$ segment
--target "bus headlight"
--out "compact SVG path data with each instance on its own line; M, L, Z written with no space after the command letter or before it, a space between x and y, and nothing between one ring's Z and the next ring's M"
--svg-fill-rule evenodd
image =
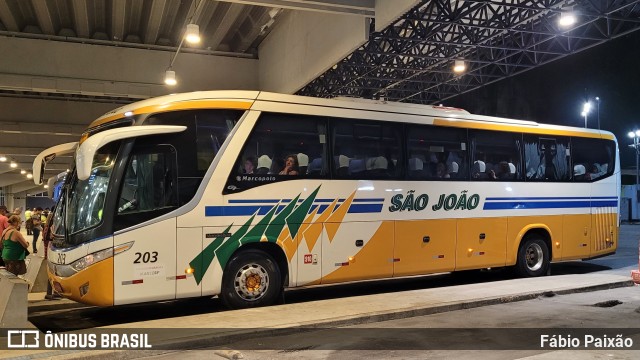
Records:
M113 248L110 248L103 250L90 254L89 254L84 257L77 260L69 265L77 272L81 271L89 266L98 262L104 260L113 256Z
M116 255L128 250L132 247L134 242L124 243L113 248L108 248L85 256L68 265L50 264L54 273L58 276L63 277L69 277L85 269L89 266Z

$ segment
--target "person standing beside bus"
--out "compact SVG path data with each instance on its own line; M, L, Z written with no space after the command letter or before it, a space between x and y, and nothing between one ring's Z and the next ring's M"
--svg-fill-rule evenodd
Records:
M48 250L49 244L53 238L51 227L53 220L53 211L48 212L46 220L42 222L43 227L42 238L44 245L44 259L47 260L48 258ZM47 291L45 297L46 300L54 300L62 298L60 295L54 292L50 281L47 281ZM47 212L48 209L44 211Z
M2 234L3 233L5 229L9 227L8 218L7 219L8 210L5 205L0 205L0 234ZM0 241L0 267L4 267L5 266L4 262L2 258L3 243L4 242Z
M2 257L5 263L6 270L16 275L22 275L26 273L26 264L24 259L28 254L28 243L20 232L21 217L17 215L13 215L8 219L9 227L4 230L1 237L1 240L3 244Z
M25 221L27 233L27 235L31 235L32 233L32 227L30 221L30 219L32 215L32 210L29 208L28 207L25 211Z
M37 252L37 241L42 230L42 226L41 217L42 208L39 207L35 209L35 210L32 214L31 219L33 226L32 230L33 236L33 253L36 254Z

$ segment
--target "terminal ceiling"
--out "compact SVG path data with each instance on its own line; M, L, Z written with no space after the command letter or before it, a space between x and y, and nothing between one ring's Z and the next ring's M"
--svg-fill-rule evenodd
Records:
M465 0L338 0L316 1L294 0L227 0L0 0L0 43L12 38L45 41L50 44L128 48L174 56L179 47L187 24L198 23L203 41L197 48L182 44L179 57L185 54L223 57L239 61L243 60L262 61L261 46L288 18L302 11L366 21L368 25L362 40L330 63L322 64L314 77L287 91L305 95L326 97L345 96L374 98L381 97L389 100L433 104L564 57L636 30L640 27L640 1L622 0ZM29 77L27 73L15 74L12 68L0 67L0 104L3 108L14 107L12 118L0 114L0 133L3 139L0 152L18 163L18 168L30 169L31 160L44 148L66 142L77 141L84 127L95 117L120 105L170 91L160 82L131 83L151 89L143 92L119 92L63 91L40 86L14 86L7 81L12 76ZM33 188L33 184L8 165L0 163L0 186L12 186L15 193ZM384 23L378 13L382 3L392 7L397 3L410 7ZM578 22L569 29L558 28L557 20L561 12L570 10L578 14ZM70 167L70 156L54 160L45 176L52 176ZM464 74L453 74L452 67L454 60L464 60L468 68ZM188 88L203 90L222 87L197 87ZM88 78L78 70L78 80ZM71 52L65 55L71 60L77 55ZM19 111L31 114L20 118ZM59 114L53 121L50 114Z

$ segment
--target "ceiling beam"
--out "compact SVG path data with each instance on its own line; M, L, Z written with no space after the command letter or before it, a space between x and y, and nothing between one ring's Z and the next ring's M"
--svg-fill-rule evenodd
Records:
M17 32L21 30L18 25L13 15L10 7L8 1L0 1L0 20L4 25L7 30Z
M49 35L55 35L56 31L55 30L51 13L48 6L47 2L38 0L31 0L31 3L35 11L36 17L38 21L39 26L43 33Z
M112 7L111 22L112 26L111 33L111 40L116 41L124 41L123 37L124 37L125 28L126 0L112 0Z
M205 46L215 51L229 32L232 27L237 21L242 14L245 14L245 6L241 4L230 4L222 9L217 11L213 19L214 20L209 23L216 27L211 29L212 36L207 42Z
M78 37L86 38L90 37L89 15L87 6L87 2L84 0L73 0L72 3L74 18L75 31Z
M323 12L327 13L347 15L353 15L371 17L375 17L375 0L335 0L317 1L295 0L263 0L259 1L255 0L219 0L222 1L243 4L296 10Z
M145 33L144 43L151 44L155 44L158 38L159 33L163 16L166 6L166 0L156 0L151 2L151 8Z

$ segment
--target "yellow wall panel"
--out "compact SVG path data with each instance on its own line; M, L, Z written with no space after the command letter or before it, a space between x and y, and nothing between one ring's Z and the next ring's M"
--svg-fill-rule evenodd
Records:
M350 255L344 252L345 257L339 257L336 253L326 254L323 247L323 264L330 261L334 266L340 262L347 263L349 265L339 266L332 272L327 271L327 275L322 278L322 284L334 283L348 281L391 277L393 272L393 264L392 259L393 251L394 221L386 221L381 223L378 229L362 248L357 248L355 255ZM370 222L343 223L341 227L351 227L347 233L358 234L357 226L370 227L374 225ZM341 238L340 233L331 244L333 246L342 241L352 242L352 237L346 238ZM332 255L337 257L336 258L328 260L327 257Z
M455 267L456 224L457 220L453 219L446 219L442 220L431 220L397 221L395 226L394 267L394 276L418 275L433 272L439 272L452 271Z
M562 260L581 259L587 258L590 254L591 230L591 214L579 214L577 215L563 215L563 233Z
M505 266L506 254L507 217L502 218L480 218L458 219L457 224L457 231L458 239L456 249L456 270L461 270L501 266Z

